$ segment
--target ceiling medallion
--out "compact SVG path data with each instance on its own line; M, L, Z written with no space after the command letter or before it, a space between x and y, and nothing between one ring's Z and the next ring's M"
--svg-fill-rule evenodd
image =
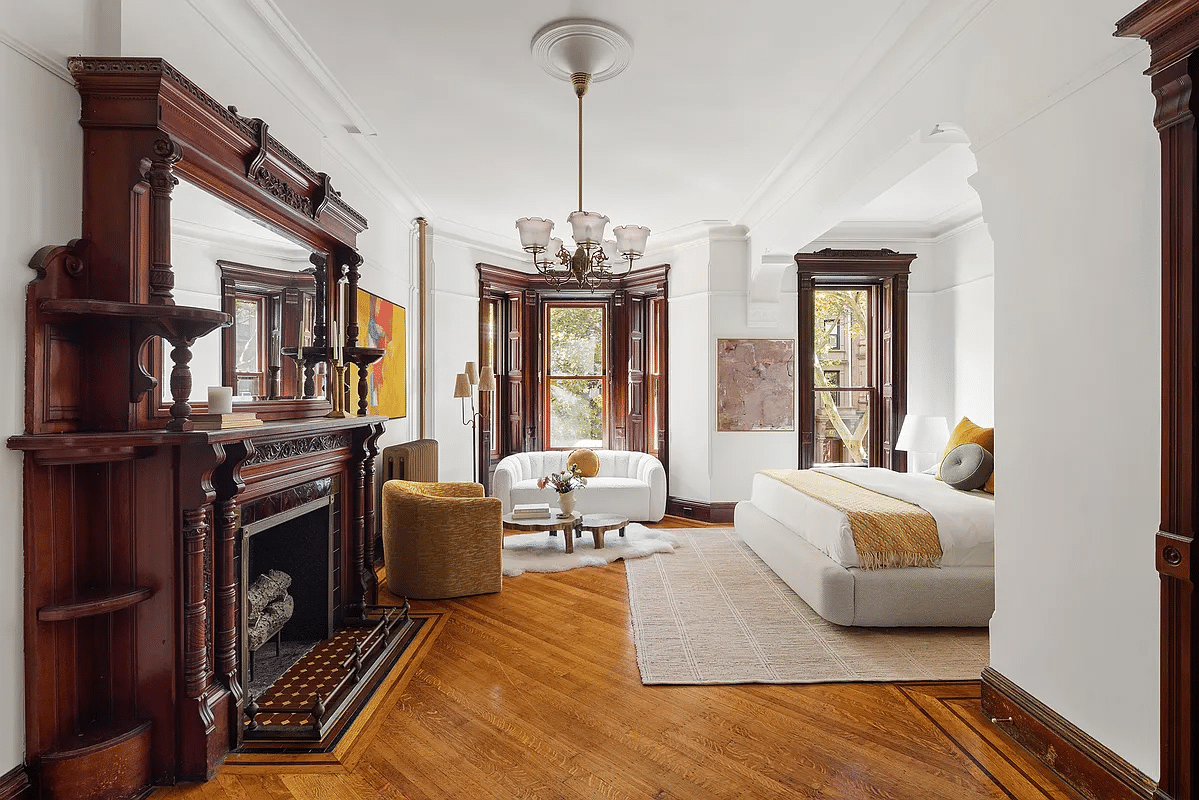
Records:
M551 238L554 222L538 217L525 217L516 222L523 250L532 254L536 270L556 289L573 280L580 287L594 290L624 276L631 270L632 262L643 255L650 230L646 227L625 225L612 228L613 240L603 240L605 229L610 220L605 214L583 211L583 98L591 83L608 79L622 72L631 60L632 44L628 36L617 27L596 20L566 19L545 25L533 38L531 48L535 60L550 76L571 82L578 100L578 208L566 218L571 225L575 248L573 253L564 246L560 238ZM616 273L609 264L619 258L628 262L622 272Z

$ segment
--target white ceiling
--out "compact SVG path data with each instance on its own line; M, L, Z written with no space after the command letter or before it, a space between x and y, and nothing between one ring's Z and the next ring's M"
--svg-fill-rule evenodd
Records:
M274 5L362 113L359 128L433 216L515 240L514 220L525 215L555 219L561 235L576 197L576 108L571 86L546 75L530 55L530 38L548 22L569 17L595 17L624 29L635 43L632 62L623 74L592 87L585 100L584 206L611 216L613 224L644 224L658 234L701 220L730 220L752 200L810 127L829 114L928 0L747 0L731 5L724 0L667 3L642 0L546 0L397 3L392 0L343 0L337 3L273 0ZM910 202L891 191L863 210L861 219L936 217L963 201L961 170L930 166L908 187L920 195ZM947 186L941 203L938 182Z

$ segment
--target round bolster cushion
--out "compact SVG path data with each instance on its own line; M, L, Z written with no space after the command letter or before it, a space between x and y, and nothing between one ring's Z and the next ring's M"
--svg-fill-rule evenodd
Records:
M953 448L945 457L941 466L941 476L945 483L954 488L964 491L969 491L982 488L993 471L994 462L992 454L979 444L967 443Z

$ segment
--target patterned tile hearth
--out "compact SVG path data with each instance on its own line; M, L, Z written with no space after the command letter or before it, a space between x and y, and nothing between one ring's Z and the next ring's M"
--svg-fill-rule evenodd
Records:
M367 631L354 628L337 631L333 637L317 644L278 679L257 701L261 710L254 720L261 728L309 725L314 721L309 713L278 712L271 713L271 708L312 708L318 697L327 702L333 691L350 672L350 668L343 663L352 654L355 641L361 641Z
M373 695L384 685L390 687L401 673L406 673L423 654L423 643L431 636L439 614L410 614L408 624L399 621L393 634L394 646L382 655L377 664L363 666L361 683L346 682L357 689L348 703L342 703L345 691L333 698L338 686L354 671L355 643L363 643L372 629L368 627L348 627L340 629L329 639L315 645L288 669L255 701L258 708L251 725L248 715L243 718L244 741L240 753L331 753L345 733L354 726L359 715L373 703ZM315 716L309 711L316 706L319 698L326 721L319 731L314 727Z

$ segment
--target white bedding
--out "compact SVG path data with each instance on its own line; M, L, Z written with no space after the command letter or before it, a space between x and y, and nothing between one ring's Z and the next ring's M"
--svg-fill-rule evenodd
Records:
M883 468L853 467L827 467L820 470L872 490L918 505L932 515L936 523L943 554L939 566L994 566L994 501L991 495L958 491L929 475L917 473L899 473ZM848 519L844 513L768 476L754 474L751 501L762 511L790 528L842 566L856 568L859 564Z

